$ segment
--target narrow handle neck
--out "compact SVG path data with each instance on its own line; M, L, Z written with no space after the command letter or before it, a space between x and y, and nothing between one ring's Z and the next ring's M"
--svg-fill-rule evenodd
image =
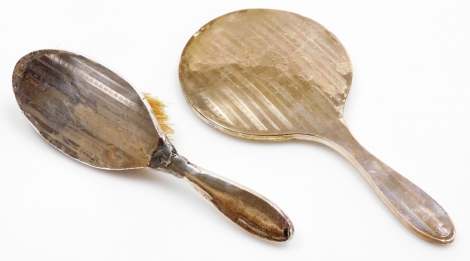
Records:
M351 134L345 125L341 124L331 131L326 139L310 138L326 144L338 151L350 161L361 173L378 195L401 222L416 234L429 242L437 244L446 244L453 241L455 233L454 225L445 210L431 197L417 186L378 159L361 146Z
M294 230L292 223L280 208L263 196L248 188L201 168L191 163L185 158L169 148L161 145L150 166L162 171L187 180L205 199L211 203L224 215L246 231L254 235L267 240L282 242L288 240L292 237Z

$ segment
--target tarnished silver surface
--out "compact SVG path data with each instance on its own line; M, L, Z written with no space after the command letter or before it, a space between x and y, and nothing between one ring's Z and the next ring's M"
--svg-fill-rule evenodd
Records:
M201 169L194 165L178 154L158 123L147 101L123 79L105 67L86 58L66 51L50 50L41 50L25 55L17 64L13 73L13 89L20 108L42 137L63 153L81 162L94 167L106 169L154 168L188 180L192 186L222 213L246 231L261 238L274 241L285 241L291 238L293 231L293 226L289 218L273 203L249 189Z
M183 51L179 68L180 82L186 98L196 112L203 120L221 131L240 137L262 140L279 140L298 139L313 140L329 145L341 153L356 166L380 197L401 222L422 238L435 244L446 244L453 241L455 234L454 226L450 218L442 207L422 190L369 153L354 139L347 128L343 115L344 105L352 82L352 67L346 51L337 38L323 26L308 18L293 13L277 10L251 9L229 13L211 21L202 27L189 41Z
M82 56L67 52L55 50L44 50L31 53L23 57L16 65L13 75L13 87L17 101L24 114L46 140L55 147L67 155L84 163L98 168L113 169L142 168L147 166L152 153L155 149L160 136L145 105L140 96L129 84L117 75L98 64Z
M289 218L282 212L282 210L261 195L241 185L203 169L191 163L185 158L175 153L167 166L158 168L161 170L179 177L184 177L197 191L227 217L235 223L247 231L259 237L274 241L285 241L293 235L294 229L293 225Z

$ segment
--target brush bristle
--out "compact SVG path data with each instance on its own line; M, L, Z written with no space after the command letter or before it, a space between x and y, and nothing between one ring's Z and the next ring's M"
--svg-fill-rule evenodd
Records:
M157 98L149 93L143 93L144 96L148 102L151 107L154 114L163 130L167 135L172 133L173 135L174 131L170 126L168 122L168 116L165 112L165 104L162 102Z

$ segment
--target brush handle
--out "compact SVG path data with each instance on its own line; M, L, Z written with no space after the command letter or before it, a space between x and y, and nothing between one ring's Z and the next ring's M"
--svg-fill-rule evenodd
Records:
M425 192L413 183L385 164L361 146L351 134L347 128L337 128L336 136L331 138L328 144L345 156L349 161L354 164L378 195L401 222L416 234L422 238L434 244L446 244L450 243L454 240L455 230L453 223L446 211L432 198Z
M185 178L200 194L217 208L223 214L239 226L248 232L263 239L274 241L287 241L293 234L293 226L290 220L282 211L279 207L264 197L245 187L201 168L189 162L182 156L178 155L172 157L171 162L166 168L170 170L176 176Z

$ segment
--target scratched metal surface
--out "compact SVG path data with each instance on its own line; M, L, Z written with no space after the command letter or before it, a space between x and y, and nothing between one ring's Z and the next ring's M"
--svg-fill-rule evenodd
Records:
M297 133L304 134L327 134L329 125L338 124L343 114L344 104L351 85L352 71L347 53L337 38L321 25L310 19L288 12L271 10L251 9L228 14L211 21L202 28L190 39L183 52L180 65L180 80L187 99L212 125L234 134L239 130L260 140L267 135L272 136Z
M98 168L119 169L147 167L152 153L155 149L159 136L146 107L142 101L139 94L122 78L100 65L84 57L68 52L52 50L44 50L31 53L23 57L16 65L13 76L13 87L17 101L25 115L44 138L51 144L61 151L75 159Z

